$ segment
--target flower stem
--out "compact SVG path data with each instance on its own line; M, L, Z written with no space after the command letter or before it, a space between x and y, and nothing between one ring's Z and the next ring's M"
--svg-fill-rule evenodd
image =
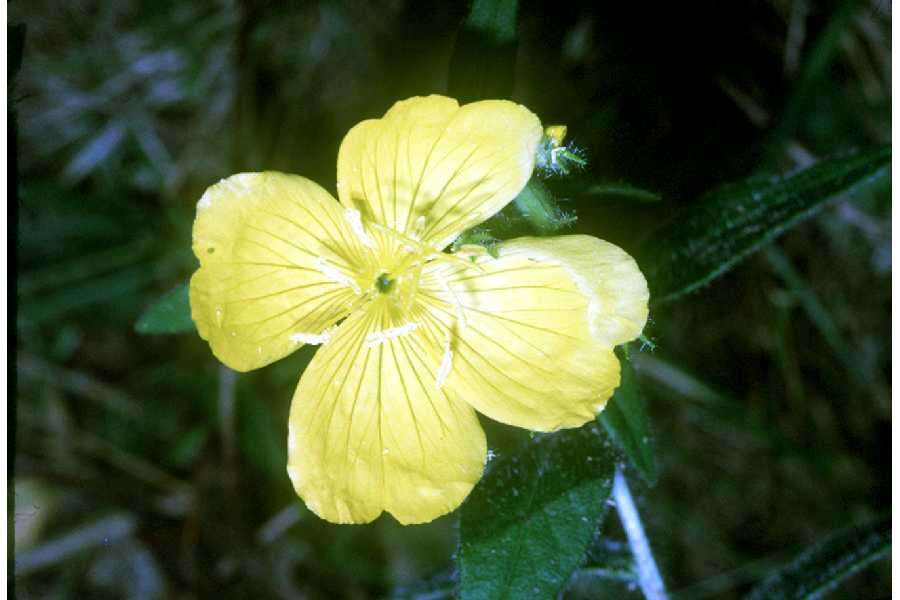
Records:
M663 600L667 598L663 582L645 534L641 520L626 480L621 470L617 468L613 484L613 497L637 567L639 584L644 595L649 600Z

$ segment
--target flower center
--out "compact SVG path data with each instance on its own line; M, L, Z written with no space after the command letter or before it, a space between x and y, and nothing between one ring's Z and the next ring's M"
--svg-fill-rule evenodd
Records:
M387 273L382 272L376 279L375 284L376 289L383 294L387 294L392 288L394 284L394 280L388 277Z

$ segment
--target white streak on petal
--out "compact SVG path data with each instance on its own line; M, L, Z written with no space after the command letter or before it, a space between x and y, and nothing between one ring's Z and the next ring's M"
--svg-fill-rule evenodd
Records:
M319 271L328 277L333 281L340 284L349 286L356 294L361 294L361 290L355 280L342 272L334 266L328 263L326 258L322 257L317 257L314 262Z
M366 247L374 249L376 247L373 239L365 230L362 223L361 214L359 210L351 208L345 210L344 215L354 233Z
M337 328L336 325L320 333L297 332L290 335L289 339L294 342L303 344L318 345L324 344L330 340Z
M445 344L445 348L441 363L436 376L436 387L441 388L446 381L452 369L452 365L453 353L450 347L449 341Z
M366 337L366 343L368 347L373 347L392 339L408 334L415 330L418 326L416 322L409 322L402 325L384 330L371 333Z

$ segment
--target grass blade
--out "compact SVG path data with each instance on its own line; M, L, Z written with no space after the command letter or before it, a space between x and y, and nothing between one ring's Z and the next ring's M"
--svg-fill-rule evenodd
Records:
M747 600L782 600L802 599L811 600L825 597L849 577L889 554L891 546L891 530L890 519L886 517L869 523L852 527L835 533L804 551L791 562L769 576L747 596Z

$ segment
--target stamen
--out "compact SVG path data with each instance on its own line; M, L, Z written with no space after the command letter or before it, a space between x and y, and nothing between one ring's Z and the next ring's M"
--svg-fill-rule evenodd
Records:
M373 347L392 339L408 334L415 330L419 325L415 322L409 322L402 325L384 330L371 333L366 337L366 343L368 347Z
M328 264L327 258L319 256L315 259L314 263L319 271L337 283L348 286L357 294L362 294L361 289L354 279L348 276L332 265Z
M437 279L442 289L451 296L453 304L455 308L458 325L460 330L465 329L466 325L466 321L463 309L463 306L455 292L452 289L445 278L438 275Z
M366 247L374 249L376 247L374 239L366 232L363 226L360 211L352 208L345 209L344 215L354 233Z
M318 345L324 344L330 340L337 328L337 326L333 326L320 333L297 332L290 335L289 339L294 342L303 344Z

